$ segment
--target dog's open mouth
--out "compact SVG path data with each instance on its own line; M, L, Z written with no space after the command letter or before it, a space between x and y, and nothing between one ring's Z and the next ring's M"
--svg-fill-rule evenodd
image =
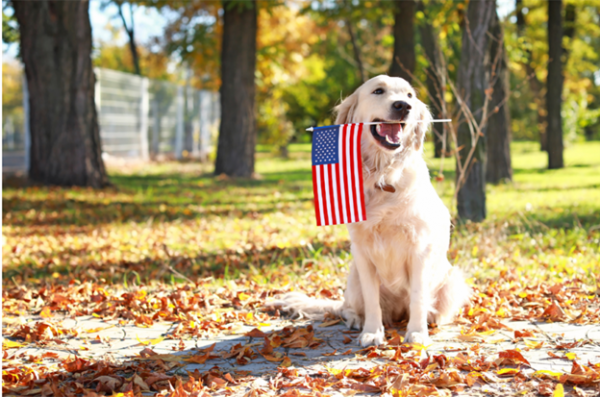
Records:
M386 122L386 124L376 124L370 126L371 133L378 143L385 148L391 150L395 150L401 147L401 133L405 125L405 122L395 121L397 122L378 119L374 119L373 122Z

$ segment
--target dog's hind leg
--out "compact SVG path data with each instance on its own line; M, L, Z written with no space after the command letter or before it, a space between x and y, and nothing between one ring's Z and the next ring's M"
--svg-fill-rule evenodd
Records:
M341 315L344 319L349 329L353 328L357 329L361 329L363 324L364 310L364 301L362 293L358 271L354 262L350 266L350 272L348 277L346 289L344 293L344 303L341 309Z

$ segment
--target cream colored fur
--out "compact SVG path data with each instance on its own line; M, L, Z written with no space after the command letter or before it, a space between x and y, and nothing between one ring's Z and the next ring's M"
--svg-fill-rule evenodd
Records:
M361 139L367 221L348 225L353 259L343 301L318 300L299 293L286 294L276 304L284 309L311 318L321 318L326 311L343 316L349 326L362 327L361 345L379 345L385 341L383 324L409 316L406 341L425 344L429 343L427 321L433 321L439 324L450 321L468 300L470 292L459 269L451 266L447 259L450 231L450 214L431 184L428 169L422 155L424 137L432 116L406 80L381 75L367 81L337 107L336 124L370 122L375 119L392 120L394 115L391 106L396 101L406 101L412 108L405 120L406 124L401 133L402 148L394 150L385 149L375 139L366 125ZM395 193L379 190L375 185L395 187ZM377 88L384 89L384 94L373 94Z

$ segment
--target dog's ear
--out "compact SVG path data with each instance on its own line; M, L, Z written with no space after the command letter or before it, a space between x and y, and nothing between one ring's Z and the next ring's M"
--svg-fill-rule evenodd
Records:
M351 95L342 101L342 103L334 108L335 113L338 113L334 124L347 124L353 122L354 115L358 102L358 95L356 92Z
M426 105L421 103L419 107L420 111L418 118L420 122L416 124L415 131L416 138L415 143L415 149L419 150L422 148L426 132L428 131L431 125L433 118Z

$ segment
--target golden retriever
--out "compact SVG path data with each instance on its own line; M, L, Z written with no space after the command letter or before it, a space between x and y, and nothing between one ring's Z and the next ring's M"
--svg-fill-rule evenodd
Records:
M405 341L429 345L428 320L439 324L451 321L460 308L468 302L470 291L460 270L451 266L447 259L450 231L450 214L432 186L427 166L422 156L424 138L431 121L431 115L408 82L403 79L380 75L366 82L336 108L337 114L336 124L382 121L398 123L364 126L361 143L367 221L348 224L353 259L343 301L336 301L310 298L300 292L289 293L273 304L285 310L310 318L320 318L327 312L343 316L349 326L363 327L359 342L362 346L382 344L385 340L383 324L409 317Z

